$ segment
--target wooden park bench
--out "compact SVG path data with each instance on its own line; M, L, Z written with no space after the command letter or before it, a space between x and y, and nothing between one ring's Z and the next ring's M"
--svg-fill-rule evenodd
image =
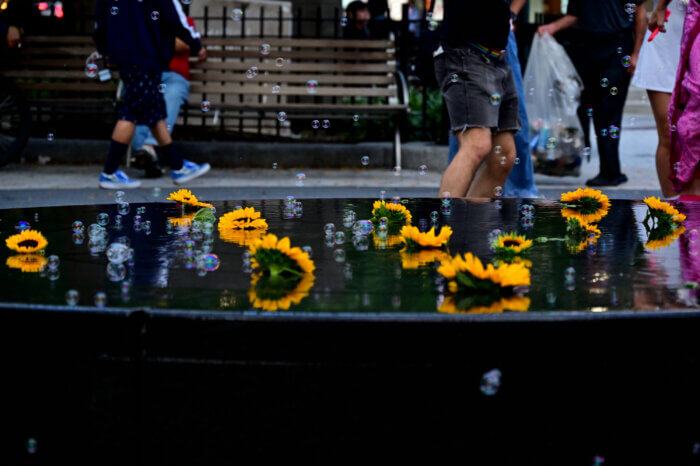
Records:
M180 123L189 126L197 125L242 133L254 131L260 134L281 134L290 132L289 121L304 121L312 130L313 120L334 122L340 120L365 119L391 121L393 125L393 140L396 165L401 166L401 128L408 111L408 87L395 62L396 53L393 40L367 40L209 37L202 39L208 50L207 61L192 64L190 100L181 112ZM0 74L14 78L26 93L37 119L68 117L80 115L114 117L118 73L112 72L115 79L104 83L85 74L85 60L96 48L88 36L24 37L20 58L0 68ZM282 111L286 116L286 120L280 117Z

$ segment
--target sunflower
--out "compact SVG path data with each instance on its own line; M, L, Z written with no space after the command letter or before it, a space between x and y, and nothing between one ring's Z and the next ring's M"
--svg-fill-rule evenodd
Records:
M246 207L248 208L239 209L224 215L220 218L218 227L220 232L235 230L267 230L268 225L265 219L261 218L261 214L252 207Z
M17 234L13 235L6 239L6 246L12 250L21 253L33 253L41 251L47 246L48 242L39 231L31 230L25 230Z
M442 226L439 234L436 237L435 228L431 228L429 232L425 233L420 232L418 228L414 226L406 225L400 230L401 240L405 245L405 249L412 251L423 249L438 248L442 248L446 246L453 232L450 226Z
M655 219L660 223L673 224L678 225L686 220L686 216L668 203L662 201L658 198L654 197L648 197L643 200L647 205L649 209L648 216Z
M527 268L532 268L533 264L532 261L519 256L514 256L512 257L497 257L494 261L494 265L497 266L504 263L511 264L521 264Z
M527 312L530 306L530 298L518 296L514 296L498 299L486 305L476 305L469 307L461 307L461 305L466 303L456 303L456 296L446 296L441 304L438 308L438 312L453 314L486 314L501 313L505 311L510 311Z
M236 244L243 247L249 247L266 235L266 230L220 230L220 237L223 241Z
M589 188L579 189L578 190L561 194L561 201L564 206L561 212L562 216L566 218L576 217L580 218L588 223L594 223L599 221L606 216L610 207L610 203L609 198L600 191Z
M499 235L492 243L492 247L498 256L504 258L513 257L527 252L533 246L533 240L527 240L525 236L512 233Z
M312 273L315 269L315 265L306 252L297 247L291 248L289 237L278 239L274 234L268 234L255 242L250 246L249 251L252 257L251 262L252 266L267 275L274 276L285 276L294 275L298 276L304 273Z
M459 255L442 261L437 271L448 280L448 290L454 294L462 292L470 294L480 294L495 297L504 294L512 294L514 287L530 286L530 271L523 263L514 264L502 263L495 267L489 263L485 268L479 258L470 253L466 253L463 257Z
M671 244L679 238L685 231L685 227L682 225L672 230L671 233L661 237L655 234L650 234L647 243L643 246L648 249L653 250L659 249L667 246ZM653 230L652 233L656 233Z
M372 212L372 221L375 225L379 224L381 218L387 218L388 222L388 229L395 232L399 227L406 224L410 224L412 220L412 216L409 210L401 204L388 203L383 200L378 200L374 202Z
M569 238L575 241L581 241L593 238L598 238L601 233L597 226L589 223L578 217L569 217L567 220L567 234Z
M263 273L257 273L252 275L251 280L251 286L248 292L248 296L252 307L267 311L287 310L293 305L298 305L309 294L309 290L313 287L315 278L313 273L305 273L299 278L289 282L287 286L282 286L278 283L275 285L265 279Z
M200 202L194 194L189 190L185 189L181 189L170 194L167 200L171 200L179 203L186 207L205 208L213 209L213 205L206 203Z
M170 221L172 226L176 227L185 226L191 226L195 213L184 215L180 217L168 217L167 221Z
M7 258L6 265L10 268L19 269L23 272L33 273L42 271L45 267L47 263L47 259L43 255L35 254L18 254Z
M376 232L373 235L373 242L376 249L385 249L395 247L403 244L403 237L399 235L388 235L382 239Z
M440 249L425 249L415 252L409 252L405 250L400 251L401 260L403 269L417 269L424 266L433 264L435 262L441 262L450 258L449 254Z

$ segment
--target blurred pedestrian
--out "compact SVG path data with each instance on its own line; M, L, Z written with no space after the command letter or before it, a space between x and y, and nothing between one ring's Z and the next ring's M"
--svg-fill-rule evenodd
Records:
M444 173L440 189L440 194L455 197L490 197L499 195L514 163L516 154L513 136L521 127L518 111L518 99L512 71L505 58L510 28L510 0L445 0L443 21L440 33L441 46L434 52L436 77L441 89L448 111L452 130L458 141L459 149Z
M161 84L164 88L163 93L166 109L166 122L168 131L172 135L182 105L186 103L189 97L190 63L189 65L190 47L179 38L175 38L175 54L170 62L168 70L161 73ZM137 125L131 145L134 154L132 163L133 167L144 169L146 178L157 178L162 176L162 170L159 164L155 148L158 144L147 125ZM189 15L189 5L182 3L188 25L196 29L194 21Z
M658 143L655 156L657 172L663 196L667 198L672 198L676 196L673 186L669 177L671 169L670 158L670 132L668 122L668 109L675 83L676 74L680 58L681 39L686 10L686 5L680 0L671 5L671 13L665 25L666 34L656 34L652 41L648 40L654 31L648 30L644 39L640 35L634 39L643 41L635 72L632 79L632 84L641 88L646 89L654 116L658 134ZM656 24L660 21L665 19L665 11L661 10L662 5L658 0L654 0L654 9L652 15L651 23Z
M535 185L533 164L530 151L529 130L529 122L526 109L522 74L514 26L510 30L506 52L506 61L512 70L514 81L518 96L518 112L522 127L515 135L516 158L517 162L513 167L505 183L503 195L509 197L532 198L537 197L539 193ZM513 25L527 0L512 0L511 5L511 19ZM451 162L457 152L459 145L457 138L453 132L449 140L449 161Z
M362 1L356 0L347 5L346 12L347 23L343 30L343 38L348 39L368 39L371 35L368 26L371 17L368 5Z
M202 46L197 32L187 22L179 0L144 0L140 2L122 2L114 3L108 0L97 0L96 5L94 37L99 51L111 65L118 65L121 79L124 85L124 97L119 120L115 126L105 167L99 178L99 187L106 189L137 188L141 183L132 180L118 168L131 142L137 124L147 124L159 145L156 149L160 163L170 165L173 182L177 184L185 183L209 171L209 164L198 164L182 159L175 149L165 120L166 112L161 83L161 73L166 69L174 54L176 36L190 46L190 51L203 61L206 57L206 51Z
M390 32L389 7L387 0L368 0L368 6L370 14L370 21L368 26L370 33L372 39L388 39Z
M675 191L679 193L681 201L700 201L700 4L698 0L688 0L687 9L681 43L680 60L674 89L669 109L669 121L671 132L671 168L670 176ZM659 0L658 13L650 18L649 28L658 28L663 34L666 30L663 20L670 0Z
M586 182L587 186L614 186L627 182L627 176L621 172L619 149L623 110L629 86L631 74L635 67L634 61L639 52L640 41L635 42L635 37L643 37L646 26L646 17L636 8L639 0L627 2L606 0L569 0L567 15L551 23L538 28L538 34L548 33L552 35L571 26L579 25L584 36L580 44L580 58L573 60L584 83L579 112L586 135L590 124L586 114L591 112L597 139L600 158L600 170L598 175Z

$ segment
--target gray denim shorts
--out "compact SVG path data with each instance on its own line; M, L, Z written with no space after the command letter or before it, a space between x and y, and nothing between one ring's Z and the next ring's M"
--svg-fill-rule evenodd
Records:
M518 97L511 70L504 57L492 58L471 47L445 48L443 53L435 57L435 74L446 104L450 119L452 132L462 132L468 128L475 127L491 128L493 132L514 131L520 130L521 124L518 114Z

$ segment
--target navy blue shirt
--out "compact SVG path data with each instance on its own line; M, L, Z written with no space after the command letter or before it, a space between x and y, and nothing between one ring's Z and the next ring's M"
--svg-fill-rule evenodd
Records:
M97 0L96 5L94 38L100 53L108 58L110 64L123 66L136 65L149 70L167 70L169 63L174 55L175 37L179 38L189 45L191 54L196 55L201 48L200 36L193 27L189 25L179 0L145 0L137 1Z
M634 28L634 11L630 10L631 12L626 11L626 6L631 4L636 6L639 1L629 0L570 0L568 6L567 13L579 18L579 27L586 33L603 36L610 35Z
M506 50L510 28L510 0L444 0L444 18L441 28L441 43L448 47L462 47L473 43L478 44L493 50Z

